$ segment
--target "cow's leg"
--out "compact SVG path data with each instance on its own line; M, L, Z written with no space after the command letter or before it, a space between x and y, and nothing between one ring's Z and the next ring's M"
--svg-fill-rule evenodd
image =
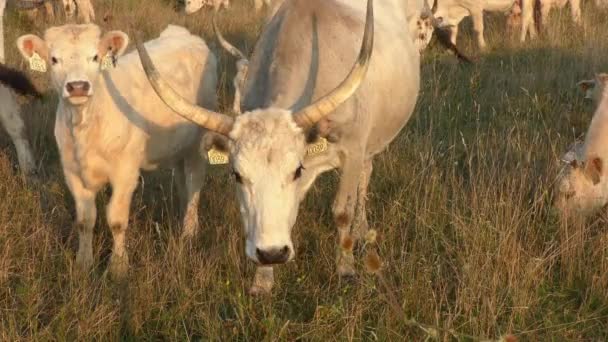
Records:
M252 295L257 295L270 294L274 283L273 266L257 266L255 274L253 284L248 292Z
M49 22L53 22L55 19L55 15L53 5L50 1L45 1L44 4L46 20Z
M196 234L199 230L198 211L200 200L200 192L204 182L206 173L207 162L203 158L202 159L198 150L196 152L189 155L184 162L185 185L186 191L186 206L184 211L183 228L182 237L190 238Z
M80 269L86 271L90 269L93 263L93 253L92 249L93 231L96 219L97 213L95 202L95 191L90 190L85 187L78 176L74 174L70 171L64 168L64 173L67 185L75 201L76 217L75 225L78 229L79 241L79 246L76 259L76 263Z
M186 180L184 168L184 160L180 160L176 165L173 172L174 178L174 183L176 188L175 190L177 194L179 202L179 214L182 218L185 214L185 210L187 205L187 201Z
M577 25L581 25L582 23L581 19L581 15L580 0L570 0L569 3L572 16L573 20Z
M459 24L458 24L450 27L450 39L452 43L455 47L456 45L459 28Z
M16 101L15 95L7 88L3 86L0 86L0 97L4 99L4 103L0 103L0 120L11 138L16 149L20 168L22 173L25 175L29 175L35 172L35 163L31 151L30 145L24 133L25 129L24 123L20 115L20 107Z
M95 20L95 14L94 9L90 1L91 0L75 0L78 11L78 15L79 19L83 21L85 23L90 23L90 22Z
M541 23L545 24L548 23L550 12L552 7L551 4L545 1L540 1L541 11Z
M357 191L359 180L364 164L362 156L353 156L349 155L344 158L341 170L342 172L337 193L332 210L334 218L338 231L338 245L336 259L338 274L342 276L351 276L355 274L354 259L352 249L354 241L351 235L351 227L354 220L355 209L357 200Z
M139 167L129 167L123 165L111 177L110 181L112 186L112 195L109 203L106 209L107 221L113 236L113 249L110 261L110 271L111 275L117 278L121 278L125 276L128 270L128 254L125 247L125 236L128 225L131 201L133 193L138 183L139 175Z
M536 0L522 0L522 24L520 38L520 42L525 42L528 32L529 32L532 39L536 37L537 33L535 25L534 16L534 4Z
M477 37L478 45L480 49L485 49L486 47L486 43L484 37L484 30L483 11L473 11L475 12L471 12L472 21L473 21L474 30L476 33Z
M367 219L366 210L367 195L369 183L373 168L371 159L364 162L362 171L359 180L357 198L357 204L355 214L355 219L353 224L352 235L354 240L356 241L360 238L365 236L369 228Z
M260 10L262 8L263 4L262 0L254 0L254 5L256 12Z
M240 75L238 74L236 75L233 81L233 85L235 89L234 95L233 108L233 112L237 114L241 114L241 88Z

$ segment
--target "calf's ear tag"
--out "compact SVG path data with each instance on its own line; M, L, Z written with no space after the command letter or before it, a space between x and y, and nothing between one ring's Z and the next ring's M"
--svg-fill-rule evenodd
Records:
M39 56L36 52L33 52L31 57L29 59L29 66L31 70L43 73L47 71L47 68L46 61Z
M115 60L114 56L110 53L108 53L102 58L101 63L101 70L107 70L111 68L115 67Z
M213 165L219 165L228 164L229 160L229 156L227 152L220 151L216 149L213 146L208 152L208 159L210 164Z
M314 155L319 154L327 150L328 146L328 144L327 139L323 137L319 137L317 141L307 146L307 155Z

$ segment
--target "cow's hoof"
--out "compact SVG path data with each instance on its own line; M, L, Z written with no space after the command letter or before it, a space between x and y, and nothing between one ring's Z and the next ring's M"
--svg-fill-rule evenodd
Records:
M111 276L113 280L120 281L124 280L128 273L129 264L128 257L126 254L122 256L118 256L113 254L110 259L109 270Z
M338 275L341 277L354 277L356 274L354 258L353 254L351 249L351 251L342 251L338 254L337 259L337 263L336 261Z
M93 260L92 251L85 252L83 251L79 251L76 258L76 264L79 270L84 272L88 272L91 268L93 264Z

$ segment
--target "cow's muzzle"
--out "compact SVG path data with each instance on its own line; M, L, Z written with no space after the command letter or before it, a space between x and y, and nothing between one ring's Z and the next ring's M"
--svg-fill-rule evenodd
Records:
M84 97L89 96L89 94L91 86L89 82L85 81L73 81L75 82L70 82L66 84L66 90L69 96L72 97Z
M278 248L261 249L257 248L256 253L257 258L260 264L266 265L277 264L282 264L286 263L289 259L291 253L289 246L285 245L285 246Z

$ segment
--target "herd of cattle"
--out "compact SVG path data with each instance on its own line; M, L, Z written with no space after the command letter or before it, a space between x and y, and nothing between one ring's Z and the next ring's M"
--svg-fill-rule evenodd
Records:
M246 238L245 254L258 265L251 293L268 293L273 285L273 265L285 263L295 256L291 235L300 203L319 174L337 168L342 173L332 211L339 234L338 243L358 240L367 233L366 202L374 155L383 151L407 123L414 110L420 86L420 53L428 44L434 31L441 42L461 57L455 46L458 23L467 15L472 17L480 48L484 48L483 19L484 11L503 11L512 17L511 25L521 16L521 40L536 36L540 12L545 19L550 8L570 3L574 22L580 23L580 0L384 0L374 5L372 0L255 0L255 8L270 7L264 28L250 60L224 38L213 20L217 38L224 49L237 58L233 115L217 112L218 67L216 57L204 40L180 26L170 25L157 38L144 43L134 37L136 51L124 54L131 38L121 30L103 33L95 23L94 9L89 0L62 0L67 16L77 11L83 24L68 24L47 29L42 38L29 33L18 38L17 48L33 70L48 73L59 100L54 131L65 179L75 203L79 242L77 264L87 270L93 263L93 229L97 217L95 195L108 184L113 188L106 216L114 241L109 270L118 278L128 273L128 255L124 245L131 200L142 170L170 167L175 171L183 218L183 237L193 237L199 229L198 208L210 150L229 155L229 163L236 182L237 196ZM584 144L578 144L563 158L569 163L559 178L556 205L566 215L588 215L608 203L608 182L605 178L604 158L608 158L608 96L603 95L608 76L604 74L578 84L598 105ZM4 66L4 47L0 47L0 119L16 146L21 172L29 176L37 169L24 130L15 94L39 95L24 74ZM352 251L337 252L337 268L340 275L351 275L356 271ZM205 6L230 7L227 0L186 0L184 6L189 14ZM321 143L322 149L311 149L310 145ZM0 4L3 15L6 0L0 0Z

